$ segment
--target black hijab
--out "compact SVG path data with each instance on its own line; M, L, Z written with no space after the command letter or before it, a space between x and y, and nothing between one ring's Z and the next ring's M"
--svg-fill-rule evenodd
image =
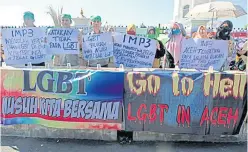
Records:
M218 28L216 34L216 39L219 40L230 40L230 36L231 32L233 29L233 25L231 21L227 20L223 22ZM225 27L226 26L222 26L225 24L229 25Z

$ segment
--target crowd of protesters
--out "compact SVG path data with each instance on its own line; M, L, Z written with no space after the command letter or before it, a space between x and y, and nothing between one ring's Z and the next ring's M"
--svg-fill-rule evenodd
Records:
M181 48L182 40L192 38L209 39L224 40L229 42L228 56L222 70L237 70L242 71L246 70L246 62L248 46L247 41L245 42L244 46L237 50L233 47L234 45L234 41L231 35L233 28L232 22L227 20L222 23L217 29L216 34L208 34L207 30L205 26L199 26L198 30L189 37L186 33L185 29L181 23L176 22L172 24L168 37L170 39L164 44L159 40L157 38L158 33L154 27L147 27L147 36L152 39L156 39L157 43L156 53L153 65L153 68L160 68L163 66L166 68L175 68L175 66L179 65L180 60ZM54 64L60 66L64 66L69 62L72 66L76 66L80 65L84 66L95 67L99 64L103 67L112 67L108 64L110 63L110 59L101 59L88 61L84 61L82 57L82 49L80 50L81 54L77 55L73 54L60 55L56 55L52 57ZM93 31L87 34L100 34L106 31L101 31L102 21L101 16L91 16L91 23ZM25 12L23 18L25 27L35 27L34 22L34 14L31 12ZM61 21L61 26L64 28L71 28L72 19L70 14L63 14ZM136 35L136 27L134 24L130 24L126 29L127 34L132 35ZM1 62L5 61L4 60L4 51L1 45ZM114 32L114 28L110 26L107 29L108 32ZM45 66L45 62L37 64L33 64L33 66ZM80 34L78 38L80 43L82 35ZM80 48L82 48L82 44L80 44ZM163 62L160 61L163 60ZM160 64L163 63L163 65Z

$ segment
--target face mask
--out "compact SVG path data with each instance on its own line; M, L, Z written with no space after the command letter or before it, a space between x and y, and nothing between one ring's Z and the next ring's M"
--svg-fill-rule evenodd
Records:
M181 32L181 30L179 29L173 29L172 31L172 35L179 35Z
M148 34L148 38L153 39L157 38L156 37L156 35L154 34Z

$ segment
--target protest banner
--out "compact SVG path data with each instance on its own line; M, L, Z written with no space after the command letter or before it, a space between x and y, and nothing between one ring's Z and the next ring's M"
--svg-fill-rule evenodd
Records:
M245 107L247 100L247 79L245 73L214 73L190 72L157 71L156 71L151 72L130 72L125 75L125 87L124 103L125 115L125 129L128 131L148 131L166 133L174 133L199 134L203 135L214 134L224 134L229 135L234 134L238 134L247 111Z
M219 71L225 62L227 58L228 54L228 41L219 40L203 39L185 39L182 41L182 45L179 64L180 69L181 68L193 69L202 70L207 70L212 65L213 69Z
M83 37L83 55L85 60L91 60L108 58L113 56L113 41L112 34L110 33L101 33L103 34L99 34L87 35Z
M79 54L79 32L77 29L67 28L53 28L48 30L47 40L48 46L48 53L53 54Z
M4 48L5 58L6 56L5 61L7 65L14 65L32 63L39 63L43 62L47 60L46 53L45 34L45 30L40 28L5 28L7 29L2 29L2 43Z
M121 129L122 113L124 74L120 72L111 72L82 70L61 70L57 71L47 70L39 70L5 69L1 71L1 97L0 101L1 105L1 120L3 125L26 124L37 124L57 128L84 129L112 129L117 130Z
M114 61L117 67L121 64L122 64L126 67L134 68L138 67L139 68L150 68L152 67L155 56L156 50L156 41L145 37L142 37L125 34L120 34L115 36L114 51Z

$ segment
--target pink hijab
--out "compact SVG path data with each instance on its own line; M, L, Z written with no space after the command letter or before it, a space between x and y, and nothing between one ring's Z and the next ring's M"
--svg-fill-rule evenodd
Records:
M173 26L177 26L181 31L182 32L178 35L173 35L171 34L169 35L170 39L167 44L167 46L166 46L168 51L171 53L174 58L174 61L176 65L179 61L180 57L181 46L181 42L184 37L185 36L182 34L186 34L182 26L183 25L181 25L178 23L174 23Z

